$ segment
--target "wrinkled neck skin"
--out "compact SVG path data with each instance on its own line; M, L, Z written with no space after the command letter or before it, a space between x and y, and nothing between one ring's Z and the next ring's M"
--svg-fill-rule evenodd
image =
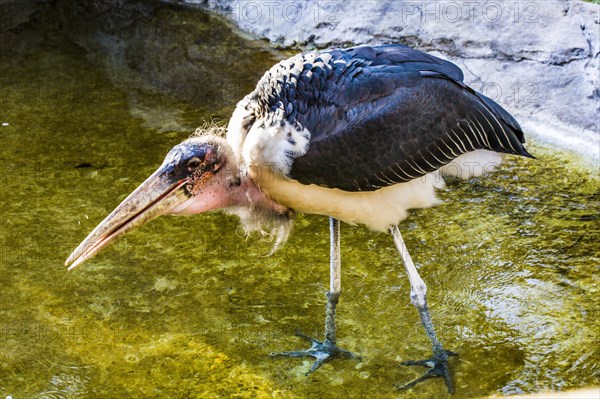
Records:
M259 208L266 211L270 211L281 216L288 216L292 212L288 208L277 203L269 198L254 182L247 173L241 178L241 182L239 186L234 186L229 190L232 190L232 202L228 207L248 207L254 209Z
M173 214L188 215L207 212L221 209L227 211L241 208L250 211L257 211L261 213L288 217L292 214L289 209L273 201L256 185L247 173L241 173L238 166L228 160L224 170L207 181L187 200L172 209L169 213Z

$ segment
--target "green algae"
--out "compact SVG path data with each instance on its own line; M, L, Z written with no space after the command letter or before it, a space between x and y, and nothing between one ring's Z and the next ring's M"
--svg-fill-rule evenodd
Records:
M78 270L67 273L63 263L68 254L102 218L155 169L169 149L210 116L170 97L132 92L114 85L88 62L76 47L47 45L8 68L2 68L0 121L10 125L0 127L1 193L0 396L92 398L119 397L349 398L370 397L449 398L441 381L430 381L400 395L393 386L414 379L420 371L400 366L399 361L429 356L429 344L408 295L409 285L390 237L353 226L342 225L343 293L338 310L339 345L360 354L363 359L330 362L312 376L304 376L311 360L269 358L269 352L297 349L306 344L292 334L297 330L320 337L328 278L328 234L326 218L300 215L287 246L268 258L271 241L241 237L235 218L220 214L161 218L125 237ZM436 208L414 211L400 228L425 281L433 319L443 344L461 355L452 361L459 398L472 398L495 393L505 394L565 389L599 383L600 357L598 350L598 260L600 183L597 174L581 169L566 155L535 143L527 146L540 160L512 158L491 176L463 181L451 179L439 196L444 202Z

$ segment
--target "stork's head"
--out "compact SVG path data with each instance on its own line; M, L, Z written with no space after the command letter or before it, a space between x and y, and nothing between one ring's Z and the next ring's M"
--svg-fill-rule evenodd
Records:
M287 210L268 199L240 169L231 148L223 138L211 135L191 137L170 150L161 166L136 189L111 213L98 225L67 259L66 264L71 269L89 259L110 243L125 233L159 216L167 214L195 214L220 209L251 209L245 213L255 214L257 209L264 209L275 214L287 215Z

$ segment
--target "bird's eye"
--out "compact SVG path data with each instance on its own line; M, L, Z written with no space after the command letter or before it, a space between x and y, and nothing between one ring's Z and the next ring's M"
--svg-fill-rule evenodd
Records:
M197 157L193 157L195 158L192 158L188 161L187 166L190 169L196 169L201 166L201 160Z

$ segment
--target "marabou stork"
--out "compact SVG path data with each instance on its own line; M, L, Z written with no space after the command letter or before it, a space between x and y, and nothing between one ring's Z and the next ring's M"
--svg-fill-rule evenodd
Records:
M328 216L330 223L330 290L327 295L324 341L308 338L312 346L307 350L274 354L294 357L311 356L317 358L307 375L331 357L353 357L353 353L337 348L334 316L341 289L340 235L339 221L364 225L373 230L390 233L403 261L411 286L410 298L419 313L427 335L432 342L433 356L428 360L403 362L408 365L427 366L428 373L403 387L413 387L417 382L434 377L443 377L449 391L455 391L447 360L454 353L444 350L436 335L426 302L426 286L411 259L397 225L406 218L408 209L429 207L437 203L434 190L443 186L441 175L456 175L464 178L486 172L501 162L504 153L532 157L523 146L524 135L517 121L494 101L466 86L460 68L449 62L402 45L382 45L305 52L278 63L261 78L255 90L238 103L226 130L226 139L218 128L206 129L172 148L159 168L100 223L68 258L66 264L73 268L85 261L122 234L162 214L193 214L220 209L238 215L246 230L270 231L278 237L275 248L286 241L294 211Z

